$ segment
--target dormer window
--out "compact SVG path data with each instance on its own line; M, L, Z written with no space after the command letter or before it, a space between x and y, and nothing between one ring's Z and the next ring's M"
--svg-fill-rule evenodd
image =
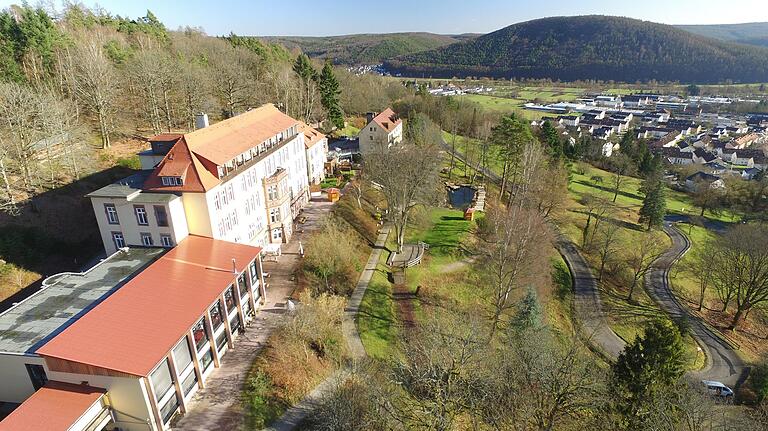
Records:
M161 176L162 185L165 186L179 186L183 185L183 182L181 177L175 177L163 176L162 178Z

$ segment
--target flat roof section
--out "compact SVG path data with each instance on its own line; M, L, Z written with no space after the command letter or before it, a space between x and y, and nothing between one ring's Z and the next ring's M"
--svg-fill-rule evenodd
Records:
M165 203L181 197L180 195L172 193L159 193L143 192L142 187L144 182L152 172L150 171L142 171L137 173L96 190L86 195L88 197L117 198L124 198L130 201L136 201L140 203Z
M190 235L88 313L37 350L39 356L56 358L139 376L147 376L151 371L194 325L206 311L235 279L233 271L233 258L238 272L244 271L252 261L260 255L261 248L198 236Z
M38 431L42 430L59 431L69 430L95 403L100 402L106 391L100 388L54 381L50 381L25 401L0 423L0 431Z
M50 339L59 333L112 293L167 250L162 248L131 248L127 251L118 251L84 273L63 273L52 276L45 280L42 289L0 315L0 353L31 354Z

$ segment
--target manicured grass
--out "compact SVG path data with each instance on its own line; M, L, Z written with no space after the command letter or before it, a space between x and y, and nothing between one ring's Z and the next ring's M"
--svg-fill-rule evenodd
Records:
M699 284L696 274L690 269L694 258L694 250L702 245L706 240L714 237L713 233L702 227L688 224L679 224L678 227L691 241L691 250L687 253L676 263L674 268L670 275L671 286L679 297L688 303L692 307L697 307L699 296ZM711 285L705 293L705 305L714 306L713 303L718 301L717 296Z
M428 253L433 256L441 256L454 255L458 252L462 240L466 237L474 223L464 219L462 211L458 210L443 208L431 208L429 211L429 228L408 232L406 236L406 242L412 243L421 242L427 243L430 247Z
M344 128L336 130L333 133L334 136L339 137L344 136L355 137L359 134L360 130L358 127L356 127L350 123L345 126Z
M485 109L492 111L507 113L513 113L528 120L536 120L548 114L545 112L528 110L523 108L523 105L529 101L516 98L499 97L487 95L471 94L461 96L461 97L477 103Z
M386 265L387 253L383 252L381 256L378 267L371 280L362 301L357 317L357 324L360 337L368 355L374 358L381 359L388 358L397 352L396 343L399 334L392 295L392 287L387 278Z

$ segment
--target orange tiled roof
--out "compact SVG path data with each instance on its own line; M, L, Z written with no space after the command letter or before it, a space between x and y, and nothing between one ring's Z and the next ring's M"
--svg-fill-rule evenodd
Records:
M397 116L391 108L387 108L387 109L380 113L375 117L373 118L373 122L377 123L377 124L388 132L392 131L403 121L397 117Z
M236 261L238 271L244 271L248 264L260 254L261 248L192 235L184 240L75 322L36 351L40 356L57 358L138 376L147 376L156 365L199 320L206 310L234 280L232 258Z
M220 183L216 166L222 166L227 162L279 133L297 124L296 120L281 112L273 104L267 104L231 118L183 135L173 134L158 135L150 140L162 141L178 139L173 147L146 180L143 189L150 190L176 192L205 192ZM163 186L161 178L162 176L182 177L183 186Z
M53 381L49 381L46 385L37 391L25 401L0 423L0 431L38 431L42 430L55 431L65 431L70 429L80 417L104 395L106 391L101 388Z
M303 122L299 122L299 130L304 134L304 138L305 148L309 149L326 137L325 135Z

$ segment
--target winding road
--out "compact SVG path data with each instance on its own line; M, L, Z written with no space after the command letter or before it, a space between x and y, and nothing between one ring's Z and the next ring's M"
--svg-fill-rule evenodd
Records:
M678 221L673 215L665 219L663 230L670 237L672 245L656 262L645 278L645 288L661 309L674 319L687 315L691 334L706 356L706 363L703 369L688 374L693 378L719 381L732 387L740 385L747 376L749 369L740 358L734 347L697 317L690 314L686 306L679 301L670 288L669 279L669 272L674 264L690 249L690 240L674 226L673 221ZM581 330L595 350L610 360L615 360L624 348L625 343L610 327L601 301L597 282L590 268L575 244L560 233L556 243L558 250L564 259L572 276L575 314L581 325ZM461 161L480 171L491 181L498 183L501 179L498 175L488 170L467 162L462 153L454 152L455 156ZM442 146L449 154L452 148L443 141Z
M674 224L667 220L663 227L664 232L670 237L672 245L654 264L653 268L647 275L645 281L646 289L649 294L660 307L664 311L673 319L687 318L690 325L691 334L705 354L706 362L704 369L690 373L697 378L719 381L728 385L735 386L741 382L742 377L746 377L747 369L737 353L734 347L697 317L690 314L686 305L681 303L671 290L669 279L669 272L672 267L690 248L691 244L689 240Z

